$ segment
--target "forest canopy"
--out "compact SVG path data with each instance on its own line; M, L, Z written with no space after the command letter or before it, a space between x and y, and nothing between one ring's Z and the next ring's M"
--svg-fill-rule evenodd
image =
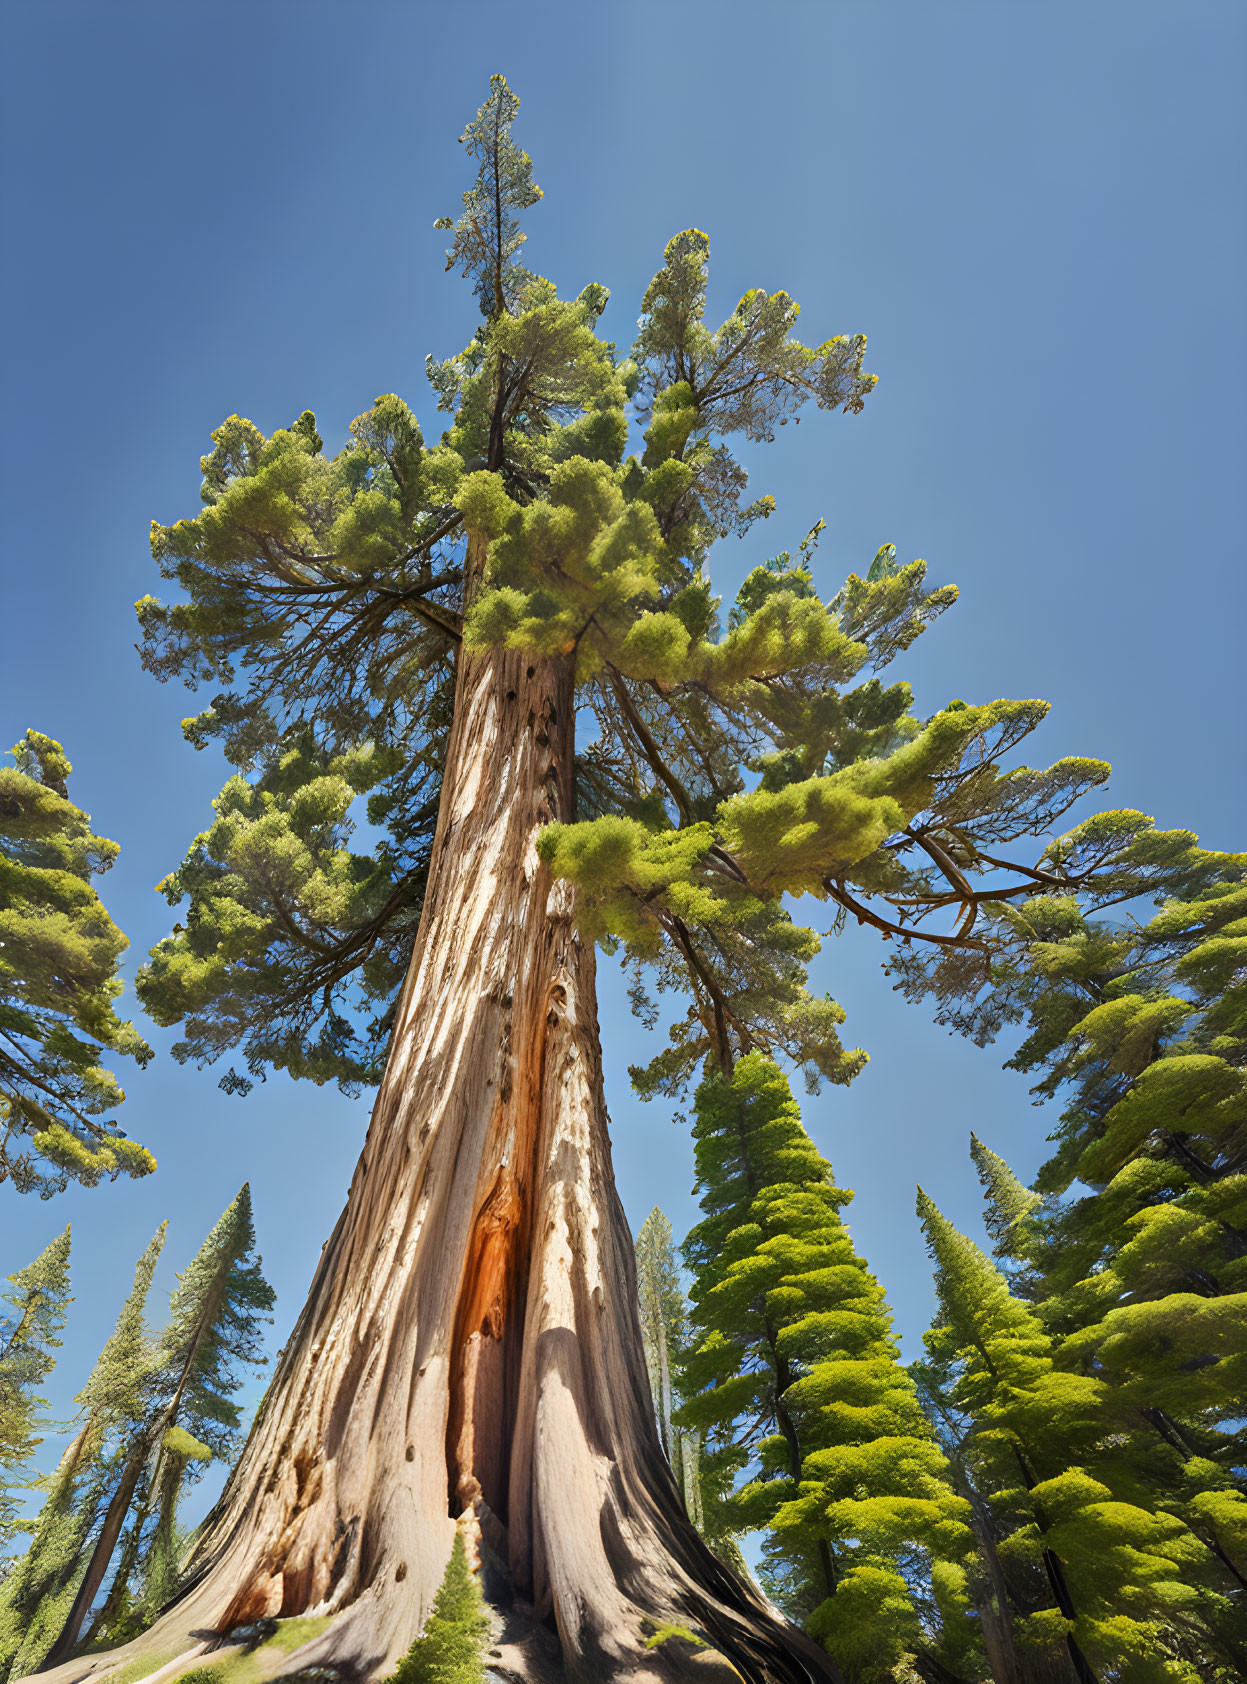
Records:
M757 562L725 610L707 571L716 538L755 532L774 500L750 501L734 441L767 442L806 405L857 414L873 389L860 333L808 345L796 337L799 307L787 294L750 290L722 325L706 323L710 241L697 229L673 237L646 296L628 355L595 331L610 294L594 282L569 299L523 266L520 215L540 194L508 130L518 104L501 78L464 139L482 172L452 230L448 263L473 281L484 315L465 350L428 368L446 430L432 443L403 398L388 394L351 423L347 444L329 457L310 411L270 436L238 415L221 424L203 461L202 513L152 529L153 556L183 600L137 605L148 670L210 691L207 706L183 727L192 745L218 741L238 770L216 801L216 816L161 887L183 917L140 972L139 995L157 1023L182 1026L176 1056L203 1064L233 1056L222 1085L242 1091L269 1067L354 1089L378 1079L427 883L460 650L512 649L573 662L581 733L574 764L575 815L546 829L541 854L575 889L584 932L625 952L640 1014L652 1018L654 988L682 1000L668 1045L635 1077L643 1094L680 1092L708 1054L721 1062L755 1049L793 1060L811 1082L850 1080L865 1056L840 1044L841 1006L806 987L821 935L793 920L790 897L814 896L838 924L852 916L887 939L912 991L922 975L941 1001L976 998L987 984L1004 909L1038 892L1084 892L1099 906L1147 892L1190 838L1158 835L1138 813L1105 813L1058 836L1060 818L1108 776L1104 762L1075 756L1034 771L1014 757L1048 710L1042 701L950 702L920 717L908 684L886 672L957 596L884 543L870 564L825 596L816 585L818 524L798 548Z

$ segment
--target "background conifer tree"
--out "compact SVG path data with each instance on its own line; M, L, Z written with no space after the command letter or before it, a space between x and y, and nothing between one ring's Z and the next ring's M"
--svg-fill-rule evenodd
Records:
M0 1304L8 1306L0 1316L0 1560L7 1556L20 1522L18 1492L32 1487L27 1464L39 1443L45 1402L35 1391L52 1370L69 1301L70 1230L68 1226L29 1265L8 1277L9 1290L0 1295Z
M1199 1590L1216 1567L1209 1550L1175 1515L1143 1506L1108 1388L1095 1375L1064 1370L1034 1308L1012 1296L1000 1271L919 1192L919 1212L935 1261L940 1320L927 1340L937 1374L935 1387L968 1417L967 1462L977 1490L1013 1524L996 1549L1029 1572L1031 1599L1040 1571L1047 1582L1049 1607L1013 1608L1012 1631L1023 1648L1066 1647L1072 1677L1178 1678L1199 1676L1186 1662L1184 1636L1196 1639L1206 1656L1218 1646L1201 1614Z
M241 1366L262 1364L261 1325L275 1301L256 1254L249 1186L244 1186L210 1232L173 1291L168 1325L152 1346L140 1388L147 1404L141 1422L132 1422L108 1464L108 1487L97 1499L98 1516L74 1599L47 1658L52 1665L72 1651L109 1571L119 1542L123 1545L104 1601L94 1616L88 1637L125 1636L140 1620L145 1591L148 1607L172 1577L177 1501L187 1469L216 1455L226 1458L239 1432L241 1412L232 1397L242 1383Z
M992 966L946 994L945 1020L987 1040L1002 1023L1024 1021L1029 1031L1012 1064L1037 1074L1036 1095L1064 1097L1055 1153L1035 1183L1042 1198L1001 1244L1018 1283L1055 1339L1059 1367L1096 1376L1109 1425L1128 1460L1133 1492L1144 1507L1180 1516L1211 1550L1218 1571L1200 1582L1200 1607L1184 1625L1184 1643L1244 1665L1241 1625L1247 1504L1235 1469L1242 1464L1241 1399L1247 1350L1244 1258L1247 1254L1247 1182L1243 1169L1247 1101L1243 1075L1247 989L1247 858L1201 850L1188 832L1151 839L1157 850L1150 890L1159 908L1148 921L1109 922L1074 894L1044 894L1003 914ZM904 981L912 987L922 967L911 964Z
M676 1425L672 1415L681 1402L681 1364L688 1338L688 1314L671 1225L664 1213L656 1206L638 1232L636 1243L638 1294L642 1338L660 1435L690 1518L707 1537L700 1482L700 1441L698 1435ZM729 1548L729 1557L736 1566L735 1554Z
M46 1495L27 1549L0 1590L0 1679L23 1677L37 1668L64 1625L86 1562L89 1538L107 1494L112 1469L140 1429L149 1407L155 1350L143 1314L154 1270L164 1242L166 1227L163 1223L137 1262L133 1287L84 1387L77 1395L78 1427L55 1472L45 1484Z
M72 768L59 742L31 729L11 751L16 767L0 767L0 1182L47 1197L74 1180L92 1186L104 1175L146 1175L155 1166L151 1155L106 1118L125 1097L114 1076L100 1065L107 1052L130 1056L145 1065L152 1052L130 1024L117 1019L113 1005L122 988L116 966L128 943L107 914L90 879L113 865L119 845L91 833L89 817L68 801L67 782Z
M178 1425L165 1433L159 1459L152 1474L150 1509L154 1520L146 1546L141 1586L128 1590L129 1604L135 1610L129 1623L120 1613L113 1618L113 1629L126 1630L128 1623L140 1631L152 1623L179 1588L186 1535L178 1523L178 1509L192 1464L210 1462L214 1456L210 1447ZM139 1546L144 1543L140 1531Z
M790 1612L826 1646L847 1679L888 1679L907 1656L941 1642L936 1596L925 1596L936 1623L924 1631L910 1578L937 1580L943 1612L966 1631L948 1634L953 1649L971 1634L961 1606L961 1560L969 1549L965 1504L951 1490L943 1457L899 1360L882 1291L854 1250L839 1213L848 1200L804 1131L786 1079L774 1063L756 1052L739 1061L730 1079L711 1073L697 1090L697 1184L706 1217L686 1241L696 1345L684 1367L689 1396L680 1414L705 1430L723 1473L745 1472L747 1482L726 1500L739 1530L764 1530L768 1582Z
M982 1184L986 1207L984 1221L989 1235L995 1242L993 1255L1005 1262L1019 1262L1027 1251L1034 1213L1042 1202L1042 1197L1022 1184L1005 1159L987 1147L972 1131L970 1139L970 1154Z
M397 1668L394 1684L485 1684L484 1653L489 1626L479 1585L468 1564L462 1536L457 1534L443 1579L423 1630Z

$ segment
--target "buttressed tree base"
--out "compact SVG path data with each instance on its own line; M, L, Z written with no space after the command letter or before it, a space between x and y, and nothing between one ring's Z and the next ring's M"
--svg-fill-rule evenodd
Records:
M630 1235L612 1178L595 1001L594 942L621 943L636 971L682 991L689 1009L638 1086L672 1094L707 1061L722 1071L754 1049L842 1082L864 1062L837 1041L840 1008L804 986L818 937L790 922L782 897L808 893L898 939L929 941L982 965L977 906L1049 883L1138 892L1139 815L1104 815L1015 866L1008 843L1044 833L1108 769L1093 760L1002 772L998 762L1044 717L1042 702L1002 702L914 717L908 687L875 676L954 599L886 548L828 604L812 588L811 544L753 569L722 629L703 563L711 542L770 513L769 498L742 507L745 476L721 439L765 440L805 403L856 413L872 386L860 336L802 346L788 295L750 292L718 331L703 325L708 241L695 230L675 237L647 294L631 361L594 332L608 294L592 285L570 303L520 265L517 214L540 196L509 130L518 104L501 77L463 139L479 166L449 258L475 280L483 320L466 351L429 371L451 427L430 449L402 400L383 397L328 459L310 413L271 437L233 416L204 460L204 512L153 533L155 556L186 600L138 605L150 669L220 688L187 737L219 740L239 770L166 892L190 909L141 977L141 994L157 1021L184 1024L183 1055L203 1061L238 1047L253 1075L267 1067L381 1087L348 1199L229 1485L196 1540L181 1595L135 1644L57 1666L55 1679L172 1677L255 1640L257 1623L311 1615L315 1635L265 1669L364 1680L391 1674L430 1611L459 1532L492 1606L496 1676L518 1680L837 1680L833 1660L712 1554L689 1521L653 1424ZM382 841L371 856L350 852L348 806L362 792ZM644 427L644 453L624 459L631 420Z

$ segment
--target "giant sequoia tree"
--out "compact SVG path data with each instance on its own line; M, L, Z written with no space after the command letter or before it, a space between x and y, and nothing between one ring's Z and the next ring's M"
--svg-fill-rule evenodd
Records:
M609 295L594 283L569 300L521 264L520 213L540 195L510 134L516 101L500 77L463 139L479 170L453 230L449 264L473 280L482 318L466 350L428 371L449 426L431 446L402 398L383 396L328 456L310 411L270 436L236 416L215 431L198 516L153 529L153 554L181 600L139 604L146 664L158 676L208 686L210 704L185 726L191 743L219 742L238 771L165 891L186 909L140 981L156 1019L183 1025L182 1057L233 1056L224 1085L238 1089L267 1067L381 1089L349 1196L235 1473L193 1553L191 1587L143 1642L167 1654L264 1617L327 1612L333 1623L283 1665L379 1675L406 1651L431 1607L458 1528L496 1565L513 1601L501 1648L514 1676L540 1678L554 1627L565 1677L831 1679L830 1661L719 1563L690 1526L656 1434L638 1325L631 1240L612 1184L594 998L594 941L623 944L646 1012L645 972L689 1002L668 1046L638 1079L649 1092L677 1090L708 1056L723 1071L752 1049L837 1082L863 1061L838 1043L839 1006L805 987L818 937L790 921L782 897L804 893L895 938L972 948L979 907L1054 882L1119 893L1142 830L1101 822L1049 843L1053 822L1108 769L1078 758L1041 772L1001 765L1046 711L1037 701L958 702L920 719L907 686L879 675L955 597L886 547L827 602L815 590L811 540L752 569L723 624L706 569L711 543L766 516L727 441L765 442L804 406L857 413L871 389L861 336L800 343L790 297L753 289L719 328L705 323L708 241L696 230L676 234L647 293L629 359L595 331ZM365 795L374 847L352 848L353 803ZM678 1626L702 1643L645 1642Z

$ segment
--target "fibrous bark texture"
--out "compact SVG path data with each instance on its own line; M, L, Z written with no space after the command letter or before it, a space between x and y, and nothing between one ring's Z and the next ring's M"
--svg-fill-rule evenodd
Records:
M487 1595L509 1606L508 1631L529 1629L532 1641L501 1644L496 1676L532 1680L650 1680L702 1676L785 1682L836 1679L829 1659L711 1556L688 1521L656 1435L640 1336L631 1239L611 1174L595 1006L593 955L574 930L571 890L551 880L534 847L543 824L570 815L574 702L570 664L503 652L463 659L422 927L394 1026L389 1062L348 1198L238 1465L195 1550L191 1587L140 1644L163 1655L271 1617L334 1613L329 1630L282 1662L285 1672L330 1666L355 1679L383 1678L415 1638L439 1586L458 1523L484 1558ZM671 1623L698 1629L708 1642L700 1651L675 1637L647 1649L645 1635ZM121 1653L57 1669L81 1679Z

